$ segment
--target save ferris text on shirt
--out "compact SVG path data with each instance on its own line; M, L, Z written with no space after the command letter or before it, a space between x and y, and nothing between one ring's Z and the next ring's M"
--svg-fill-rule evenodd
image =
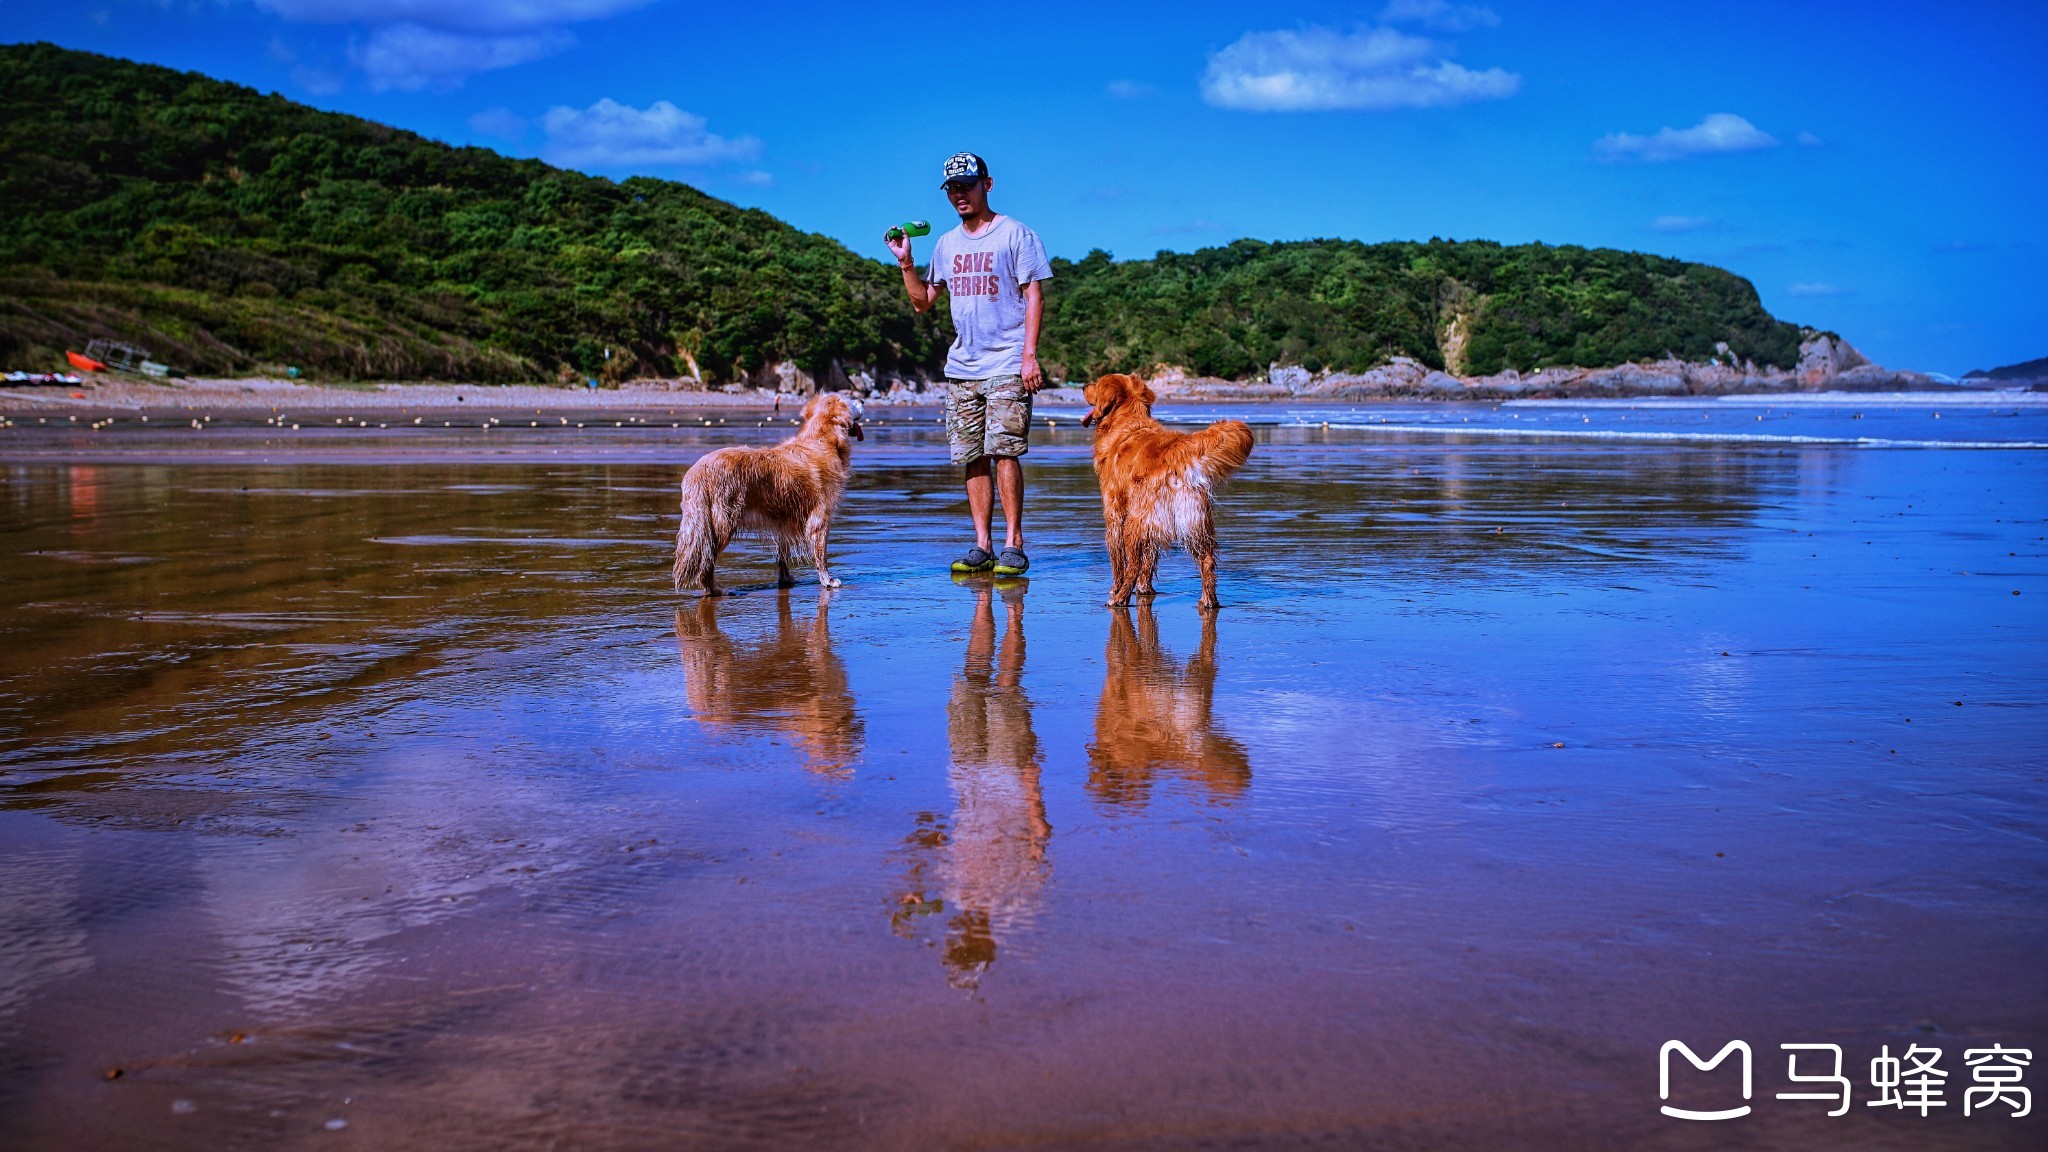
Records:
M1032 230L1009 216L998 216L981 234L971 236L960 225L938 238L925 279L927 284L946 285L956 337L947 357L946 376L955 380L983 380L1022 373L1026 307L1022 286L1051 278L1052 272L1040 239Z

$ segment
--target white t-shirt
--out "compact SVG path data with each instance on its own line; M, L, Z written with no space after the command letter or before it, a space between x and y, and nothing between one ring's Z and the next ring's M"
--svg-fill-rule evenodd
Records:
M1051 267L1039 238L1032 230L1011 217L1000 215L978 235L971 236L959 225L938 238L925 278L927 285L946 285L956 337L947 357L946 375L952 379L981 380L1022 373L1026 309L1022 285L1052 278Z

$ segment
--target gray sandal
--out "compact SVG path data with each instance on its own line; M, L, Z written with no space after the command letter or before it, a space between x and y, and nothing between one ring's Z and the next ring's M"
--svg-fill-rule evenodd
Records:
M994 564L994 573L999 576L1015 576L1022 575L1029 569L1029 560L1021 548L1003 548Z
M969 549L964 558L952 562L951 571L955 573L976 573L985 572L996 566L996 559L988 552L977 545Z

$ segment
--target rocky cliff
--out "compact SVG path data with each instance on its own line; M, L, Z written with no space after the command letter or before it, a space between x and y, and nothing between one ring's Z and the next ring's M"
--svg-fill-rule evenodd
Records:
M1161 398L1188 400L1267 400L1472 399L1683 396L1806 391L1913 391L1954 389L1922 373L1890 370L1872 363L1836 334L1810 331L1804 334L1797 366L1789 371L1736 360L1723 345L1714 359L1702 362L1669 359L1594 369L1564 367L1476 376L1445 373L1403 356L1363 373L1311 373L1300 367L1273 365L1264 379L1243 382L1196 376L1174 367L1162 367L1149 378Z
M2037 359L1987 370L1975 370L1965 375L1964 380L1978 386L2013 387L2023 387L2035 391L2048 390L2048 357Z

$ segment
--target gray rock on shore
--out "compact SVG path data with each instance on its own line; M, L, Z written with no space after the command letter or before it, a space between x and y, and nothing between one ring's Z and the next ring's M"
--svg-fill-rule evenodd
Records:
M1799 363L1790 370L1737 361L1724 344L1715 358L1706 362L1671 359L1603 368L1553 367L1522 373L1511 370L1484 376L1460 376L1433 369L1404 356L1362 373L1313 373L1299 366L1273 364L1263 381L1235 381L1193 375L1178 367L1162 367L1148 381L1161 398L1189 401L1270 400L1320 400L1336 402L1390 399L1616 398L1814 391L1937 391L1955 388L1922 373L1890 370L1870 362L1845 341L1826 333L1812 333L1802 345Z

